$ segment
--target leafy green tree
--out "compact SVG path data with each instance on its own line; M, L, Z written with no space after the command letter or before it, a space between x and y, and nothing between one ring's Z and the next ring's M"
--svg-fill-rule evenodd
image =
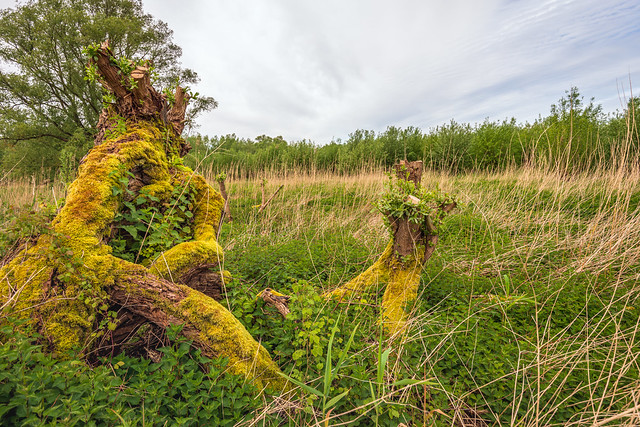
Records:
M565 92L565 96L559 99L557 104L551 106L550 115L544 119L542 123L547 129L543 146L551 160L557 164L564 164L566 168L574 168L583 169L597 163L597 159L608 151L604 141L599 138L600 129L605 122L605 117L601 105L595 103L592 97L587 105L577 87L573 87Z
M640 97L633 97L628 99L626 107L622 111L618 111L610 118L606 124L604 131L609 140L622 142L618 148L623 151L630 150L630 153L637 153L640 146Z
M172 32L165 23L144 12L141 0L30 0L0 11L0 145L2 165L5 171L13 168L24 173L31 173L40 168L52 168L79 158L89 149L102 104L102 92L99 85L84 78L84 68L87 61L83 53L83 47L108 39L116 57L134 57L150 60L155 70L155 87L167 88L179 82L183 86L196 83L198 79L196 72L180 67L181 49L172 41ZM191 104L192 115L216 106L213 98L201 97Z

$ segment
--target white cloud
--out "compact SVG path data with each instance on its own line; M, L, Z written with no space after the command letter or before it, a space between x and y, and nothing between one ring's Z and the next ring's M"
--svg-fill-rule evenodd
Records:
M251 138L261 134L282 135L288 140L311 139L322 144L360 128L383 130L389 125L429 127L455 120L474 122L511 117L530 121L549 112L549 107L572 86L578 86L586 98L593 96L609 111L619 107L617 83L631 81L640 79L640 4L635 0L550 0L535 2L521 0L449 1L424 0L369 1L355 0L281 0L263 1L185 0L180 3L167 0L145 0L145 10L172 27L175 41L183 48L183 64L197 71L202 78L197 91L217 98L220 108L200 118L200 132L210 135L232 133Z

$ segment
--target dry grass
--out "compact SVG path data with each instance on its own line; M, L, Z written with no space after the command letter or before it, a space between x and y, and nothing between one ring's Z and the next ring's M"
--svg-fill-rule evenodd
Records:
M57 202L64 200L66 193L66 187L64 183L59 181L52 181L33 176L19 179L7 179L0 181L0 204L3 208L12 207L21 207L28 206L34 209L38 209L38 204L43 201L48 203Z
M626 279L637 277L640 263L640 212L637 207L640 190L640 168L626 168L620 170L600 169L590 173L567 175L549 170L522 168L493 173L476 173L458 176L436 171L425 171L423 185L436 186L456 196L461 203L458 213L467 216L481 218L483 233L508 238L508 245L474 254L464 245L453 267L462 272L471 273L470 265L492 274L523 269L533 274L550 256L562 252L564 260L557 273L564 274L568 271L601 273L614 268ZM374 205L384 188L386 176L381 170L357 175L341 176L324 173L302 174L298 173L266 175L268 194L284 184L283 189L262 215L245 215L247 226L240 237L230 233L231 241L224 241L230 250L239 239L249 239L257 235L270 235L277 239L298 238L311 227L320 234L337 230L351 234L368 247L379 248L388 240L381 217ZM227 181L232 209L249 200L260 203L260 179Z
M564 175L541 170L521 169L493 175L469 175L457 181L462 200L466 201L472 215L481 215L490 232L495 234L506 233L512 239L508 248L484 260L475 260L479 265L492 266L494 271L511 271L520 267L527 270L530 265L535 273L536 266L554 254L562 252L565 262L556 272L563 275L566 271L601 273L615 268L622 277L629 278L635 274L640 261L640 212L637 206L637 199L640 192L640 169L635 168L624 173L616 171L598 171L588 174ZM486 182L492 183L494 190L487 186Z

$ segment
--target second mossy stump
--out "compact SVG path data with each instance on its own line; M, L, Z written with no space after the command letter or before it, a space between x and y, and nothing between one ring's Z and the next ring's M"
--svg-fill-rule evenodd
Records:
M419 161L411 162L402 161L395 165L395 177L391 176L389 185L378 206L383 214L391 234L391 239L385 250L375 263L366 270L348 282L329 293L332 298L347 299L366 293L375 292L386 286L382 301L382 322L387 332L393 335L403 332L410 317L409 314L417 297L421 274L425 264L432 255L438 241L437 227L446 215L456 207L456 202L447 195L437 190L429 192L421 186L423 163Z

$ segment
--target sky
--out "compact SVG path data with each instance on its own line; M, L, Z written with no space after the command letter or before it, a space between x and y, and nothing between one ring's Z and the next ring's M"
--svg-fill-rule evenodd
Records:
M260 135L281 136L290 141L308 140L322 145L338 138L345 140L356 129L383 131L389 126L431 128L452 121L471 123L515 117L520 123L548 115L551 106L574 85L587 100L593 97L608 113L619 109L635 84L640 95L640 2L636 0L385 0L181 0L144 0L145 11L167 23L174 32L174 41L183 48L182 65L197 71L202 81L193 89L217 99L219 108L199 117L196 132L213 136L233 133L247 139ZM0 6L13 6L13 0L0 0Z

